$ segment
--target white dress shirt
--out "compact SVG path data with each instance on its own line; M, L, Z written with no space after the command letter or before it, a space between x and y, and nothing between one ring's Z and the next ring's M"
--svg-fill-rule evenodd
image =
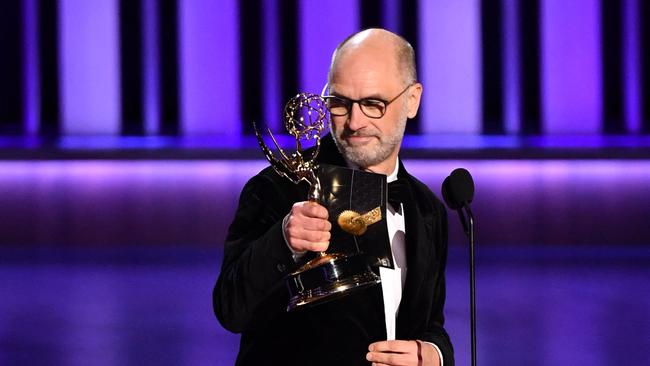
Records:
M393 257L394 269L379 266L384 304L387 340L394 340L396 332L396 320L402 295L402 290L405 283L407 271L407 267L405 243L405 224L403 203L397 210L388 202L386 215L389 238ZM396 162L395 169L387 178L388 183L396 181L398 177L399 162ZM434 346L440 358L440 365L443 366L443 359L442 354L438 346L429 342L425 342Z

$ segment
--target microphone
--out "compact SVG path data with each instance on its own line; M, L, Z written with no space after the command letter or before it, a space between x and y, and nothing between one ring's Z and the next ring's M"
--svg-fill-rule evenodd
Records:
M442 194L447 206L451 209L456 210L466 205L468 205L472 202L474 194L474 182L470 173L465 168L456 168L444 181L442 187Z
M465 169L461 168L457 168L443 181L442 190L442 194L446 204L450 209L459 211L458 212L460 220L466 235L469 235L470 228L469 227L465 215L461 209L465 207L468 212L467 216L471 216L470 202L472 202L474 194L474 182L470 173Z
M475 275L474 252L474 219L470 205L474 196L474 182L470 173L465 169L461 168L457 168L443 181L442 188L442 194L446 204L451 209L457 211L464 230L469 240L469 256L470 278L470 316L471 338L471 365L476 366L476 320L475 297Z

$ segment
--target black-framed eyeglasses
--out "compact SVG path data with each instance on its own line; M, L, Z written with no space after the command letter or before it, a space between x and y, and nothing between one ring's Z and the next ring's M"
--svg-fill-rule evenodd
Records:
M331 95L322 97L325 99L326 105L331 115L336 116L345 116L349 114L354 103L358 104L363 114L370 118L379 119L385 115L387 107L405 93L409 88L415 84L415 83L409 85L396 96L388 101L375 98L366 98L355 100L343 97Z

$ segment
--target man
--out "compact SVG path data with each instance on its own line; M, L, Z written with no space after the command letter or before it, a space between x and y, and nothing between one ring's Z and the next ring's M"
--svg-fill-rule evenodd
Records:
M454 365L453 350L444 326L443 309L445 297L445 270L447 250L447 222L444 208L427 187L408 174L397 158L407 119L416 116L423 87L417 82L413 49L404 39L386 30L370 29L353 35L338 46L333 56L328 77L329 95L326 99L330 110L332 135L323 139L319 162L350 167L387 175L389 182L399 180L405 183L408 193L402 203L388 206L387 221L395 269L379 268L382 283L337 300L303 310L286 313L288 296L283 278L297 267L296 260L309 251L325 251L329 245L331 226L326 208L312 202L305 202L308 187L294 184L267 168L248 182L242 191L239 207L226 239L223 267L213 294L215 312L222 325L229 330L242 333L237 365L368 365Z

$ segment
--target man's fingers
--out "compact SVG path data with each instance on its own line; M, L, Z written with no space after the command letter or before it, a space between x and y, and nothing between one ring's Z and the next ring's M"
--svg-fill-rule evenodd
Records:
M405 366L413 364L413 361L417 362L417 359L413 359L413 355L409 354L398 353L382 352L370 352L366 354L366 359L374 363L383 364L394 366Z
M292 246L295 250L300 251L310 251L319 252L326 251L329 246L329 242L313 242L307 241L303 239L294 239Z
M369 351L382 352L397 352L402 353L413 352L417 351L417 345L414 341L396 340L391 340L389 341L381 341L373 343L369 345Z
M299 228L304 230L317 231L331 231L331 223L325 219L318 218L314 218L298 215L290 215L286 223L286 228Z
M312 231L329 232L331 229L331 223L325 219L315 218L304 218L301 223L301 228L308 231Z
M303 239L309 242L318 243L328 243L331 237L330 231L317 231L305 230L301 230L300 229L301 233L297 235L297 238Z
M327 221L328 215L327 209L317 203L304 201L295 203L284 225L285 237L290 247L296 251L323 251L327 250L331 236L330 231L332 227L331 223Z
M373 343L368 346L369 351L366 356L367 360L379 365L385 364L394 366L403 365L418 365L417 343L414 341L392 340L388 341L382 341Z
M291 225L293 226L287 226L287 234L290 239L301 239L312 242L329 242L331 235L330 231L324 231L308 230L300 226Z
M308 203L304 208L304 212L303 212L306 217L321 219L327 220L329 218L329 214L326 208L320 205L321 204L312 203Z
M299 202L294 205L292 211L297 211L301 214L307 217L324 219L328 219L329 215L327 209L323 206L317 203L313 202Z

